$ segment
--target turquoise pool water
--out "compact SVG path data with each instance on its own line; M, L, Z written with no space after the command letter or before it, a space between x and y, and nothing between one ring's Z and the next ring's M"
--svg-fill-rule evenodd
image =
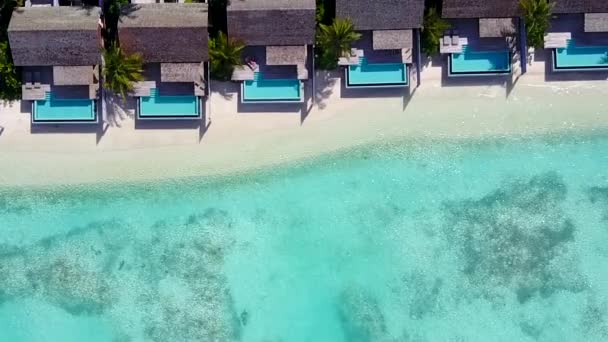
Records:
M95 107L92 99L58 99L50 92L46 92L45 96L45 100L40 100L34 101L33 120L35 122L58 122L62 121L71 122L92 122L96 120Z
M265 79L261 74L256 72L253 80L243 82L243 102L274 102L278 101L299 102L303 100L303 96L301 88L301 81L296 79Z
M362 57L360 65L352 65L348 67L348 85L357 86L372 85L370 86L393 85L400 85L405 86L408 84L407 69L407 65L400 63L369 63Z
M197 97L193 95L189 96L169 96L159 95L158 89L151 89L151 96L147 97L141 97L139 118L168 118L191 117L195 118L200 116L198 101Z
M100 184L95 186L38 188L0 188L0 332L3 341L260 341L468 341L607 341L608 330L608 136L516 140L502 139L465 143L404 142L363 148L296 165L225 178L176 180L142 184Z
M463 53L450 55L450 74L454 75L463 74L497 74L510 72L511 68L511 60L509 51L473 51L467 46L463 46Z
M583 68L608 68L608 46L577 46L574 41L569 41L567 48L556 49L554 57L555 58L554 63L555 68L560 69Z

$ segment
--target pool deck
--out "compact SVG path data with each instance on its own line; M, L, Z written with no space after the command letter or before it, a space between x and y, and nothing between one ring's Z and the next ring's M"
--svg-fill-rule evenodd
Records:
M373 35L372 31L358 31L361 35L361 39L356 42L352 45L352 48L361 52L362 56L371 64L392 63L398 63L411 64L413 57L413 49L409 49L409 53L402 53L402 50L395 49L393 50L373 50Z
M546 36L545 35L546 48L551 48L566 47L565 45L559 46L552 44L551 39L553 38L560 37L563 39L567 38L575 40L578 45L608 46L608 32L585 32L585 19L583 14L562 14L552 19L550 27ZM549 40L549 44L547 47L547 40Z
M56 85L54 80L53 71L53 67L43 66L38 67L23 67L22 75L23 79L22 92L22 99L31 101L44 99L46 92L52 92L58 98L87 99L97 99L99 96L99 86L98 79L92 77L92 83L88 85ZM26 73L30 74L32 78L32 83L38 82L41 85L35 86L34 84L26 85ZM91 65L91 73L95 72Z
M134 97L150 96L150 89L154 88L159 89L159 91L162 95L173 96L186 95L205 96L205 90L199 87L192 82L161 82L161 67L160 63L148 63L144 65L144 73L143 71L144 81L135 83L135 88L131 95Z

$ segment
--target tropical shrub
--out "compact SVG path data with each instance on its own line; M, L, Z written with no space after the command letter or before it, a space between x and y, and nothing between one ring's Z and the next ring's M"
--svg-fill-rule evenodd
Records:
M10 101L19 99L21 95L21 83L16 69L13 63L9 47L7 42L0 42L0 99Z
M103 54L105 63L103 73L105 84L105 88L119 95L126 101L127 93L133 90L134 86L134 82L143 81L143 59L140 54L125 55L122 51L116 44L112 44L110 47L105 49Z
M446 30L450 28L450 24L441 18L435 7L431 7L425 12L421 39L422 51L429 56L439 52L440 40Z
M542 48L544 45L544 37L547 31L550 26L550 22L554 5L554 2L549 0L520 0L519 6L525 21L528 45L537 48Z
M220 31L216 37L211 39L209 43L210 67L210 73L213 78L221 80L228 80L231 78L235 65L242 65L241 53L245 46L243 42L237 39L227 37L227 35Z
M355 31L354 26L351 20L347 18L335 18L331 25L319 24L319 27L317 31L317 44L320 50L320 54L318 62L318 66L323 69L334 69L337 65L337 61L340 57L350 53L352 44L361 38L361 34Z

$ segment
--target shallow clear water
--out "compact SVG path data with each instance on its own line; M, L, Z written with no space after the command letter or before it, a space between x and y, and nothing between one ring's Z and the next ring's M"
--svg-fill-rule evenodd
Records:
M199 116L199 109L197 96L192 95L172 96L160 95L158 89L154 88L150 90L152 95L141 97L140 112L140 117L195 117Z
M363 61L361 65L350 65L348 71L348 81L350 85L385 85L398 84L407 85L407 68L406 64L400 63L367 63L363 57Z
M608 136L468 143L399 143L360 149L290 167L220 179L167 180L163 183L133 185L121 184L43 189L1 189L0 196L0 330L4 341L84 341L126 341L607 341L608 329Z
M466 46L463 46L464 53L454 54L450 54L451 62L451 73L473 73L496 72L503 72L510 71L511 60L509 51L474 51Z
M556 49L556 63L557 67L604 67L608 66L608 46L577 46L573 41L569 41L568 47Z
M91 121L95 120L95 115L93 101L89 99L58 99L48 91L45 96L45 100L41 100L35 101L34 120L37 121Z

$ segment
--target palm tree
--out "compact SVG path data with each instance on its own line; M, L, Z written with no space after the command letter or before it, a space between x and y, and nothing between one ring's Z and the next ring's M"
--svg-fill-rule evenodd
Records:
M113 44L103 52L105 64L103 74L105 81L105 87L115 93L120 95L125 102L127 93L133 90L135 82L143 80L142 71L143 73L143 60L140 54L124 55L120 49L116 44Z
M341 56L350 53L351 45L361 38L361 34L355 31L354 26L351 20L347 18L335 18L331 25L319 24L317 35L317 43L322 51L321 60L321 67L330 68L335 67L336 62Z
M241 53L245 46L243 42L237 39L227 37L224 33L220 31L217 37L211 39L209 43L209 49L211 74L214 78L222 80L230 80L235 65L242 65Z
M554 2L550 0L520 0L519 6L523 14L526 26L528 45L538 48L542 48L544 44L544 36L550 25L550 22L554 5Z
M450 29L450 24L440 17L435 7L430 7L425 14L424 18L421 42L423 52L428 55L432 55L439 52L439 42L445 30Z

